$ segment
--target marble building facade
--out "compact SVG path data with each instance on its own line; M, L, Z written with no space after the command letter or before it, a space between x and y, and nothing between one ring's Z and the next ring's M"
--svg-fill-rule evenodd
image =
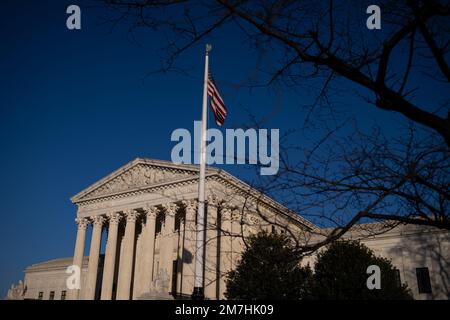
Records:
M141 299L154 290L157 283L163 279L168 291L175 297L188 298L193 290L194 279L198 173L198 166L178 165L169 162L137 158L74 196L71 200L77 207L76 226L77 234L73 258L55 260L30 266L25 271L23 299L87 299L118 300ZM205 241L204 286L206 299L224 299L226 273L235 267L244 248L245 236L263 230L270 232L286 232L305 242L319 241L325 231L224 171L208 167L206 175ZM355 230L347 235L352 238L359 238L377 253L391 259L400 272L400 276L413 290L416 299L449 299L450 285L448 275L450 271L450 238L448 232L408 226L400 226L380 235L364 235L364 230ZM65 269L69 264L81 267L81 290L67 290L65 284L66 274ZM415 272L419 268L427 268L434 291L425 294L417 289ZM433 255L431 251L439 245L440 256ZM304 260L313 263L313 255ZM417 240L417 246L406 248Z
M198 166L176 165L166 162L138 158L73 197L72 201L78 208L76 221L77 225L77 234L73 264L80 266L84 255L86 239L86 229L91 225L92 235L90 240L88 265L82 290L68 290L68 299L115 299L120 300L137 299L151 290L155 279L166 278L170 292L179 296L189 296L193 291L196 229ZM271 231L273 225L299 232L316 228L312 224L222 170L207 169L205 232L206 237L204 283L205 297L212 299L222 299L225 288L225 274L235 266L244 246L241 234L247 235L262 230ZM102 236L107 236L101 282L99 278L99 261Z

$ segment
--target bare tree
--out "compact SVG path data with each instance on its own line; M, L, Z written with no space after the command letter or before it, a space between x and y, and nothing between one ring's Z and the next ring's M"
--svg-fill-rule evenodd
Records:
M170 31L166 49L166 63L161 70L166 71L174 67L177 57L228 23L236 23L248 37L253 49L261 51L267 49L280 51L277 70L270 70L268 85L281 78L289 85L302 86L302 81L320 77L324 80L323 93L333 78L341 78L356 84L365 92L371 92L373 105L383 110L400 113L406 118L435 131L450 145L450 114L431 110L432 106L420 105L414 101L414 93L420 85L413 83L412 75L415 70L427 71L430 81L450 82L450 68L446 60L449 51L450 5L445 1L420 1L416 0L398 1L379 1L383 18L382 31L375 40L364 25L366 3L359 1L266 1L219 0L213 1L161 0L103 0L109 7L119 13L112 21L132 21L130 29L141 27ZM392 62L404 61L404 66ZM396 54L401 55L394 60Z
M299 152L298 146L284 148L281 158L282 168L277 176L263 183L262 191L272 194L282 192L285 204L297 210L300 214L318 218L334 226L322 244L341 236L360 221L382 220L431 226L449 230L450 174L449 170L450 124L449 96L433 96L432 92L424 92L423 81L442 86L450 83L449 53L450 5L447 1L430 0L378 1L382 14L382 31L370 31L365 27L366 9L370 3L362 1L218 0L212 1L162 0L102 0L113 14L110 23L130 22L130 32L141 27L164 31L169 39L164 46L165 61L159 71L178 70L178 58L189 49L201 43L227 24L236 24L248 40L248 50L253 50L259 56L268 51L278 53L263 57L271 62L266 64L257 59L256 74L249 75L246 86L281 86L300 89L312 83L318 84L317 97L313 104L307 105L306 121L310 121L318 110L333 113L335 108L331 98L333 85L342 88L352 87L354 95L362 99L362 108L375 108L385 111L387 116L393 113L400 114L412 127L409 133L397 135L396 139L385 138L381 132L363 133L357 130L350 136L335 138L334 134L339 128L329 129L323 138L305 154L303 159L295 162L289 161L289 152ZM419 93L433 97L425 103L418 97Z
M331 228L322 243L314 245L310 248L315 249L342 236L357 223L377 220L392 222L385 225L384 231L400 223L428 226L450 230L450 154L445 143L439 141L434 134L428 136L418 133L412 127L409 133L396 139L387 139L378 130L365 134L356 130L351 135L342 137L332 137L328 139L301 160L293 163L284 156L282 169L277 178L263 184L270 193L283 192L286 204L317 224ZM379 226L373 232L383 231ZM290 196L285 196L288 189Z

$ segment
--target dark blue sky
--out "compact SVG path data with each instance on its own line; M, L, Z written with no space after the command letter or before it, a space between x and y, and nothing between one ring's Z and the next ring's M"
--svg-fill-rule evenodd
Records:
M4 296L8 287L23 277L22 270L30 264L55 258L72 256L76 232L74 220L76 211L69 198L97 180L137 157L170 160L170 151L174 144L170 140L170 133L177 128L192 129L193 121L200 119L202 90L203 46L195 47L184 55L180 63L191 68L191 78L175 73L153 75L141 81L147 72L160 67L158 51L164 40L161 36L143 30L136 35L139 45L131 41L125 26L120 26L111 33L108 26L100 25L100 11L82 7L82 31L70 31L66 29L66 7L79 1L26 1L2 0L0 6L0 216L0 295ZM245 41L231 25L210 39L214 46L211 56L211 66L229 109L229 115L225 128L250 124L245 108L257 114L270 114L279 103L281 110L266 126L283 130L302 122L304 114L299 113L297 106L311 102L312 97L307 87L294 93L282 91L278 100L268 89L249 90L235 90L228 84L241 82L256 63L254 53L244 47ZM376 122L393 131L400 116L384 117L382 110L367 111L361 99L345 98L343 105L349 114L355 114L363 125ZM254 171L238 166L224 166L228 171L242 178L251 179Z

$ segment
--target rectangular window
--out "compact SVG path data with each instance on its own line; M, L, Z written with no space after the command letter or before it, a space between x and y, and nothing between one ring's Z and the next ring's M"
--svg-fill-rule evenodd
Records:
M432 292L431 288L431 284L430 280L429 271L427 267L423 267L421 268L416 268L416 273L419 293L430 293Z
M41 300L43 299L43 292L42 291L38 293L38 299Z
M54 300L55 295L55 291L50 291L49 300Z
M394 269L395 273L395 278L397 287L400 288L401 286L401 279L400 270L396 268Z
M64 289L61 293L61 300L66 300L66 292Z
M274 234L276 233L275 225L274 227L272 224L271 229L271 233Z

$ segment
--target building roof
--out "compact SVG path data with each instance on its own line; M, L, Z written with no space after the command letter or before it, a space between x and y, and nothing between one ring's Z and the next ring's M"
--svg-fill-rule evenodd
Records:
M431 226L399 223L400 222L385 220L387 221L382 221L356 224L349 229L342 237L342 239L348 239L363 240L374 239L393 238L415 236L426 234L428 235L433 234L443 234L448 233L448 231ZM322 234L324 237L335 229L331 227L329 228L321 228Z

